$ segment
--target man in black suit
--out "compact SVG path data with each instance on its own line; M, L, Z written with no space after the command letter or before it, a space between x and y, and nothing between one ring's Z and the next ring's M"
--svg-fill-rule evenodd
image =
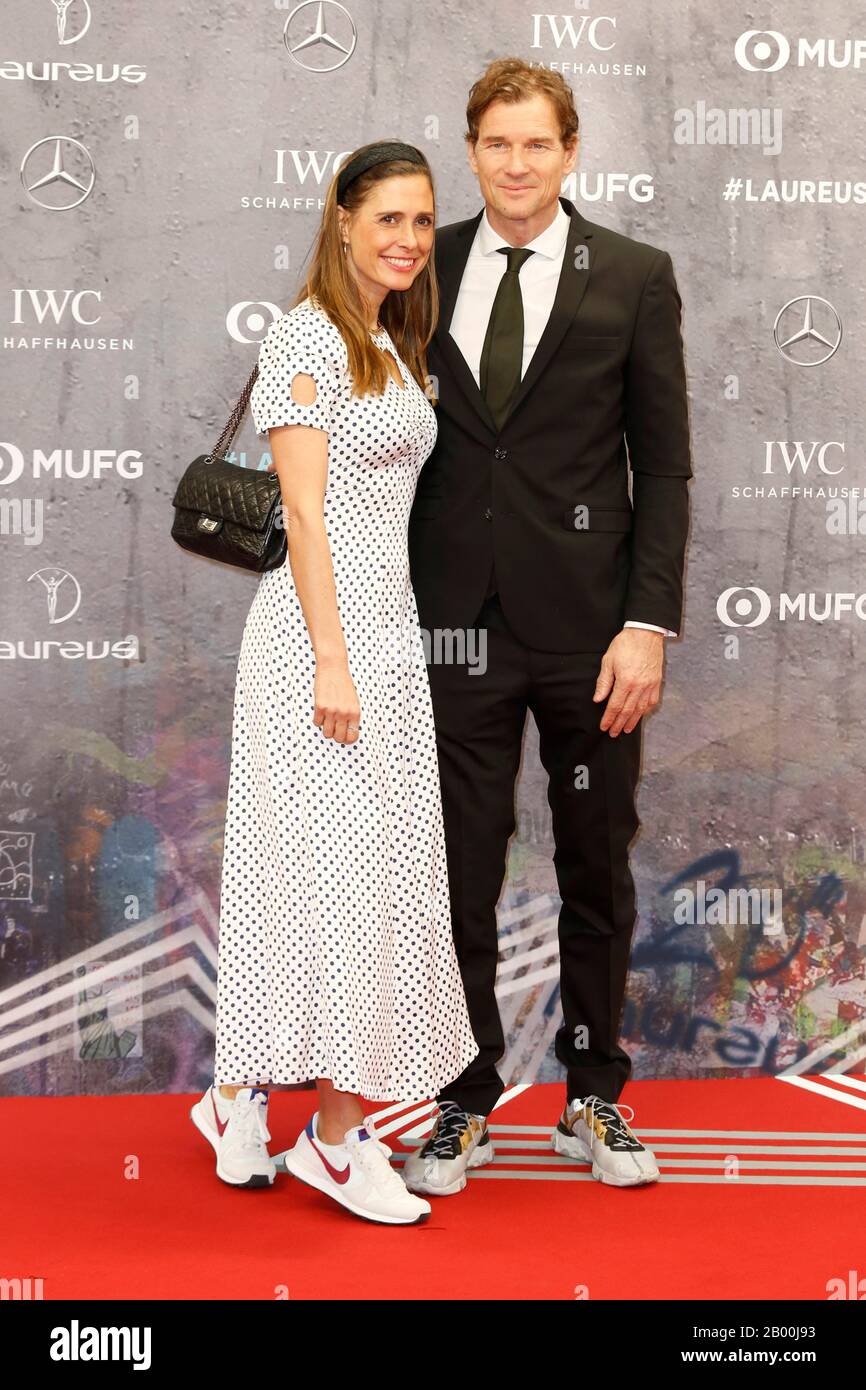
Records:
M494 991L498 952L496 912L514 820L514 789L527 710L535 716L549 788L561 909L558 923L563 1020L554 1045L567 1075L566 1104L551 1140L557 1152L591 1161L594 1177L621 1187L655 1181L659 1170L616 1104L630 1072L630 1060L617 1041L637 906L627 850L640 823L635 807L643 718L660 697L665 637L680 630L691 464L679 297L669 253L588 221L559 190L576 163L578 122L570 89L560 76L514 58L495 61L472 88L467 111L469 160L486 203L481 213L437 230L435 256L442 304L427 363L437 399L438 441L421 474L408 530L412 579L423 629L486 632L485 669L432 660L429 668L438 746L455 943L480 1055L438 1097L439 1111L431 1137L403 1167L406 1184L420 1193L447 1194L463 1189L467 1171L493 1156L486 1119L504 1089L496 1067L505 1044Z

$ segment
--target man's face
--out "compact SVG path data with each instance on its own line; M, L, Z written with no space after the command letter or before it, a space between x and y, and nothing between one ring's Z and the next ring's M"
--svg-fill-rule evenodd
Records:
M574 136L570 147L562 145L554 106L545 95L536 95L513 105L500 100L491 104L482 115L476 143L467 142L469 164L477 176L484 201L505 219L521 221L531 220L554 204L559 196L562 180L575 166L578 138Z

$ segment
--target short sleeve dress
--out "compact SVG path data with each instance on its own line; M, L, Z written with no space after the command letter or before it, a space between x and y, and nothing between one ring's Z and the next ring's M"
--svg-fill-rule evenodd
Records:
M259 580L243 631L236 677L220 900L214 1082L296 1083L329 1077L337 1089L375 1100L429 1099L458 1075L477 1054L453 941L435 731L424 648L409 570L407 528L418 475L437 438L435 412L383 329L373 340L395 355L404 385L391 378L382 395L353 396L343 335L316 301L307 298L275 321L262 344L250 405L257 434L285 424L305 424L328 433L328 470L324 515L350 669L361 706L358 741L340 745L313 724L315 658L288 559ZM290 393L297 372L312 375L317 389L313 404L299 405Z

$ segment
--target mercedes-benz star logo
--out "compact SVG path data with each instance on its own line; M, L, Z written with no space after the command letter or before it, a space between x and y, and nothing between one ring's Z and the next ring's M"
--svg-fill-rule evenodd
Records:
M22 160L20 172L23 185L28 195L40 206L49 210L68 210L81 204L89 195L93 188L95 180L95 168L89 152L81 142L69 136L50 136L38 141L28 149ZM46 152L41 147L53 145L55 150L48 171L29 181L30 170L44 168ZM53 185L59 201L46 201L37 195L37 190L47 189ZM79 195L72 201L60 201L65 187L76 190ZM64 166L68 163L74 172ZM61 154L61 143L65 148ZM42 151L40 155L36 156L36 151Z
M834 354L841 342L842 328L840 317L831 303L823 298L812 295L801 295L787 302L778 313L773 327L774 341L781 354L795 365L807 367L823 364ZM787 319L783 332L782 321L786 315ZM825 333L819 330L818 323L824 327ZM804 308L795 310L796 305Z
M303 0L289 15L284 26L283 39L290 57L301 67L311 72L326 72L335 70L348 61L355 49L357 38L356 27L349 12L336 0ZM316 5L315 26L313 33L306 32L310 16L301 14L312 5ZM305 35L296 42L290 41L290 29L293 35ZM326 29L325 20L326 5L329 23ZM336 52L336 61L329 61Z

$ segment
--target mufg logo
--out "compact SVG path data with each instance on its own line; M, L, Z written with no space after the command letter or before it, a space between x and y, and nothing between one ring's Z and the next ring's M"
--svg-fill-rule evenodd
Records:
M44 1279L29 1276L24 1278L18 1277L0 1277L0 1301L27 1301L44 1299Z

